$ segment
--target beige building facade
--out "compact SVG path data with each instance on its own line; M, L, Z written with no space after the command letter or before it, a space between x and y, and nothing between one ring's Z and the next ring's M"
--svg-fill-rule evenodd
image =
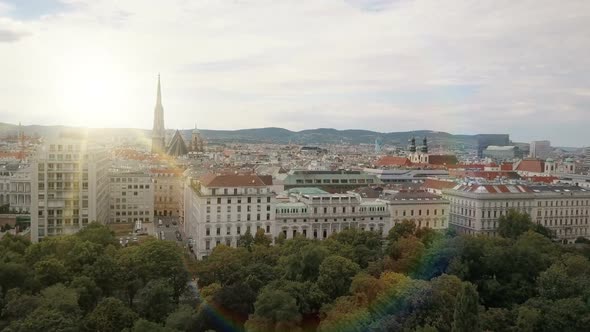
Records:
M49 236L75 233L92 221L107 223L109 216L109 180L108 171L111 164L105 149L89 144L85 139L59 139L47 142L39 148L31 165L31 241L37 242Z

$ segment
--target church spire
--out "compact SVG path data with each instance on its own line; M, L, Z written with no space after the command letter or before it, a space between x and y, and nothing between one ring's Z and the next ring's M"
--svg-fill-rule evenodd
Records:
M157 97L156 103L154 111L154 119L152 133L152 153L164 153L166 149L165 148L165 134L164 117L164 113L162 104L161 91L160 74L158 74Z
M160 78L160 74L158 74L158 82L157 91L157 95L156 108L159 104L160 107L162 105L161 100L161 89Z

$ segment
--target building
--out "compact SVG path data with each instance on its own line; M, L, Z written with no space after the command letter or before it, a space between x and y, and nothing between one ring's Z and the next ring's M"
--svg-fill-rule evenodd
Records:
M129 171L123 171L121 172L115 171L110 173L110 217L109 219L111 223L130 223L138 220L142 222L152 222L154 219L153 215L154 211L154 186L151 176L147 172Z
M10 200L10 210L17 213L24 213L29 214L31 210L31 169L30 165L25 165L21 167L10 176L10 190L9 194Z
M501 146L489 145L482 153L483 158L489 158L493 160L498 161L512 160L521 157L521 154L519 148L515 146Z
M149 171L153 180L154 192L154 217L178 217L181 215L180 210L183 191L183 184L182 173L180 170L173 168L157 168Z
M376 231L386 236L391 226L386 202L376 200L363 200L359 194L331 194L316 188L298 188L289 190L289 201L277 203L275 207L276 215L276 236L282 234L289 239L298 235L313 239L325 239L332 234L350 228L356 228L368 231Z
M508 134L479 134L476 136L477 140L477 156L481 159L483 156L483 151L489 146L506 146L510 145L510 140Z
M156 104L154 111L154 119L152 133L152 139L151 152L153 153L162 154L166 152L166 146L165 142L166 134L164 123L164 112L162 104L161 89L160 80L160 76L158 75L157 97Z
M546 159L552 151L552 149L550 141L546 140L541 140L543 141L532 141L530 144L530 152L529 156L532 158Z
M590 191L581 187L556 185L543 185L529 186L496 184L498 185L460 185L452 189L445 189L442 194L450 203L450 211L449 224L455 229L464 234L483 234L495 236L498 225L498 219L512 209L529 214L533 222L540 224L550 229L554 234L556 238L564 242L574 242L577 237L589 237L588 230L588 221L590 206Z
M39 148L31 164L31 241L36 242L50 236L75 233L92 221L107 223L109 216L109 181L108 172L110 164L106 150L88 143L86 139L63 138L47 142Z
M369 174L359 171L347 171L343 170L337 171L317 171L291 170L284 179L284 186L285 190L303 187L316 187L328 192L337 193L342 193L360 187L381 183L375 174Z
M191 141L189 145L189 151L195 153L200 152L204 152L205 142L200 132L197 128L197 127L196 123L194 128L191 134Z
M388 184L391 183L400 183L421 182L430 177L445 178L449 177L449 172L445 170L435 169L370 169L368 168L363 170L364 173L374 175L378 179L378 183Z
M419 165L425 165L443 167L454 165L458 164L458 158L454 155L437 155L429 154L428 142L426 137L423 138L423 144L418 149L416 146L416 141L414 137L410 140L410 144L408 150L408 158L412 164Z
M544 173L549 174L575 174L576 168L575 162L573 158L567 158L562 161L556 161L551 158L545 159L544 168Z
M391 195L382 196L382 199L387 201L387 204L391 218L391 227L406 220L411 221L415 224L417 228L430 228L436 230L444 230L448 228L449 205L449 201L439 196L423 190L415 191L400 191Z
M174 134L166 151L167 155L176 157L181 156L188 154L189 150L181 134L180 135L180 131L176 130L175 134Z
M0 207L3 206L8 205L10 201L10 184L11 172L6 168L8 167L4 166L0 168Z
M194 242L192 250L198 259L206 258L214 247L220 244L236 247L240 236L249 233L254 236L258 229L262 229L267 236L272 237L274 233L273 227L275 223L274 196L272 189L272 178L268 176L261 176L254 174L232 173L217 174L212 173L204 176L197 180L189 180L185 189L185 211L184 228L186 236L192 238Z

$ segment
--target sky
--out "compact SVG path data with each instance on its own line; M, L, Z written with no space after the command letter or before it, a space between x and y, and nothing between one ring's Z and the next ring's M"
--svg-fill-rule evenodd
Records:
M444 0L0 0L0 122L49 125L60 124L78 126L152 128L157 79L160 72L166 128L222 129L256 128L273 126L296 130L316 128L365 129L387 132L426 129L466 134L485 133L509 133L514 141L550 139L555 146L590 146L590 0Z

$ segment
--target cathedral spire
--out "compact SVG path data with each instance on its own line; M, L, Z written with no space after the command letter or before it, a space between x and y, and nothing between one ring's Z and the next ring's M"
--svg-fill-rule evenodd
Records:
M158 74L158 82L157 91L157 95L156 108L159 104L160 106L162 105L161 100L161 89L160 78L160 74Z
M158 74L157 97L156 103L154 111L154 119L152 133L152 153L164 153L166 149L165 142L165 134L164 117L164 113L162 104L161 91L160 74Z

